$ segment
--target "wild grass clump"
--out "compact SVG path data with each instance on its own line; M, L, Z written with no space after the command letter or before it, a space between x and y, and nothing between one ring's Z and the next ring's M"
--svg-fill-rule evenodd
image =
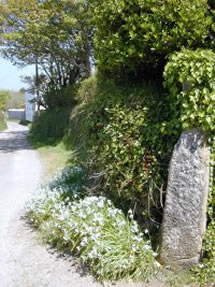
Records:
M39 193L31 200L27 203L26 210L27 216L32 223L39 229L44 240L54 246L61 249L69 248L73 254L78 255L83 263L87 263L92 274L99 280L116 280L124 278L128 278L138 280L142 279L147 280L157 270L159 265L154 258L158 255L152 250L150 242L146 235L142 233L133 217L131 211L127 216L120 210L114 207L113 203L100 195L99 197L86 195L84 197L82 177L83 170L75 168L70 168L58 175L51 182L41 189ZM69 172L76 176L70 177ZM71 183L71 178L76 179ZM67 182L70 182L68 186Z
M7 126L5 121L3 113L0 111L0 131L4 131L2 130L6 129Z

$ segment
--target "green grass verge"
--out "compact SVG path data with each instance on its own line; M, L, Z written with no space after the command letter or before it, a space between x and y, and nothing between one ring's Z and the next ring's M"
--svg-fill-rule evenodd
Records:
M74 152L66 150L66 149L63 143L61 141L59 144L55 145L50 145L42 146L38 145L35 141L30 140L31 145L39 152L40 158L44 167L44 177L49 177L54 174L57 170L61 169L66 165L68 161L72 161L72 159L75 155Z

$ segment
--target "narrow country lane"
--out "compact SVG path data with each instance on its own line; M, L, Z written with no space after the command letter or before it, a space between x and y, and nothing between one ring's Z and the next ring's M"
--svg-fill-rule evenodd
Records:
M42 174L42 167L37 154L28 144L26 138L28 130L26 127L10 122L8 125L8 130L0 133L0 287L99 287L104 286L98 283L81 268L74 258L66 258L55 252L48 247L40 244L36 233L28 226L23 218L25 202L40 183L40 179ZM155 287L162 286L161 282L155 280L152 284L148 285L141 283L135 284L122 282L115 284L105 284L105 286L128 287L145 287L143 286Z
M25 202L30 195L39 184L42 169L41 164L35 151L26 142L27 128L14 123L8 123L8 130L4 132L0 133L0 287L37 287L54 286L58 287L77 286L99 286L91 277L87 277L83 274L81 275L77 272L73 262L67 260L48 250L44 246L40 245L35 233L27 226L22 218L23 214L23 209Z
M25 138L27 133L27 128L14 123L8 123L8 130L0 134L0 286L18 286L16 280L16 273L17 257L19 250L18 246L19 242L16 239L20 236L16 232L19 227L21 214L20 212L28 195L37 184L39 180L41 169L40 163L36 156L35 152L30 147L27 143Z

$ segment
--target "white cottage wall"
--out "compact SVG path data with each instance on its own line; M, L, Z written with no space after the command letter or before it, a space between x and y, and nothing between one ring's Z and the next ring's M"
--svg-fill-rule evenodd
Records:
M35 95L28 92L25 92L25 101L26 105L25 112L25 119L30 122L33 122L35 114L36 109L36 105L34 101L35 97Z

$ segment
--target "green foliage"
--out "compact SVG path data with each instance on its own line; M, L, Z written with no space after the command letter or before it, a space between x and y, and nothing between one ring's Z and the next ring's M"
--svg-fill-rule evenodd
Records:
M65 87L60 89L60 90L55 88L55 89L52 88L43 94L43 100L42 100L45 107L49 109L60 108L66 108L73 107L76 103L77 102L75 98L76 92L76 87L74 86L69 86Z
M146 280L157 270L159 265L154 258L157 254L153 252L149 241L140 231L130 212L128 217L113 206L112 202L103 197L87 196L82 198L80 191L83 189L83 170L76 167L72 167L65 170L46 186L44 186L26 206L26 213L29 220L39 229L44 240L61 249L68 248L76 255L80 256L82 262L88 263L90 271L100 280L115 280L123 278L136 279L142 279ZM68 179L70 184L68 186Z
M4 28L4 33L2 33L1 40L2 53L15 64L26 65L38 63L43 74L45 74L48 83L58 87L74 84L79 79L90 74L90 63L92 30L91 26L89 10L90 1L82 1L58 0L54 1L20 0L10 0L0 3L1 18Z
M4 90L0 91L0 131L4 130L6 127L6 125L3 111L5 111L9 97L9 93L6 91L2 91Z
M80 132L85 135L87 154L87 164L92 173L96 173L100 174L100 178L101 190L107 195L111 196L114 202L125 209L136 206L135 207L137 213L146 217L155 216L158 221L160 216L155 209L160 209L160 188L166 189L167 172L168 162L170 158L173 146L177 138L178 134L170 133L167 137L164 133L164 124L169 117L168 108L168 104L165 100L162 90L158 91L153 87L149 86L134 87L118 86L111 81L105 81L101 82L91 79L83 82L79 92L84 99L86 95L90 99L83 104L81 108L84 114L84 120L79 122Z
M9 100L9 92L7 91L1 90L0 93L0 111L4 111L6 109L8 100Z
M80 102L84 103L88 103L94 100L94 99L97 94L97 78L94 76L92 76L87 79L83 81L82 82L78 90L77 95L78 98Z
M67 166L55 175L48 184L49 189L53 191L59 191L61 194L60 199L64 200L69 198L72 202L74 199L80 198L84 198L85 195L86 197L86 190L87 178L86 174L83 169L84 168L80 168L72 166Z
M214 141L212 146L211 167L211 190L209 199L208 212L208 223L206 232L203 243L203 259L199 266L193 270L194 272L193 280L199 282L200 286L204 287L206 283L207 284L214 283L215 281L215 175L214 171L215 157L215 143Z
M204 257L201 263L195 268L193 268L193 281L200 283L200 286L205 287L203 286L207 286L204 284L210 284L215 282L215 217L212 217L214 218L209 220L211 220L207 228L206 234L204 239L203 246ZM213 194L213 201L215 197ZM215 206L213 202L213 207ZM210 286L214 286L212 285L207 285Z
M172 118L168 126L168 129L182 125L183 129L200 128L207 133L212 150L211 167L212 171L211 182L211 188L210 201L208 209L208 224L203 246L203 260L194 270L194 276L193 280L199 283L203 286L215 281L214 271L215 265L215 184L214 161L215 157L214 150L215 114L214 110L215 102L215 54L210 50L203 50L199 49L195 51L186 50L173 54L165 68L164 75L165 81L164 85L169 91L169 100Z
M196 0L192 1L192 6L189 0L164 0L160 1L154 0L135 0L131 1L123 0L119 1L115 0L106 1L102 0L96 4L94 21L97 28L95 36L95 50L99 68L103 72L115 72L115 77L118 77L118 72L122 73L132 73L136 76L140 72L139 77L143 78L148 76L150 72L150 79L155 79L154 69L162 72L166 61L166 56L175 51L179 50L183 47L189 48L202 47L206 39L209 35L209 30L212 22L207 3L207 0Z
M195 276L194 278L202 285L200 286L205 286L206 283L214 283L215 281L215 222L213 219L213 223L212 221L207 228L206 235L204 241L203 251L205 252L205 257L199 265L195 270Z
M40 146L48 144L54 144L59 142L63 137L69 124L69 120L71 111L71 108L56 108L54 109L42 111L41 112L40 116L37 116L32 124L31 130L30 133L31 140L33 141L35 145Z
M164 85L169 91L169 101L173 120L171 125L176 126L181 123L184 129L187 129L195 127L200 128L204 131L209 132L215 132L215 114L214 110L215 98L215 54L209 50L201 50L199 49L195 51L186 50L173 54L165 68L164 75L165 81Z
M4 115L0 110L0 131L4 130L4 128L5 130L7 126L6 125Z
M88 146L87 148L88 136L88 131L86 126L86 119L88 115L88 106L94 105L93 104L97 95L97 81L96 77L90 77L82 82L77 92L77 101L80 103L73 110L71 115L69 128L66 133L63 140L65 145L68 149L74 149L78 152L80 161L87 161Z

